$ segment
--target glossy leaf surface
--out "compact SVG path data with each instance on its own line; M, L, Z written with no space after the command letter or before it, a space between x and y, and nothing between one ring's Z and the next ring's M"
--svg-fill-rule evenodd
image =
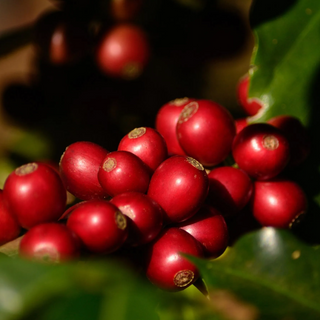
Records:
M296 239L289 231L279 230L272 228L264 228L259 231L245 235L221 258L213 261L198 260L198 265L207 284L213 305L223 301L234 306L235 310L247 313L246 319L293 319L318 319L320 315L320 264L319 247L310 247Z
M263 101L265 108L263 114L258 116L258 121L264 121L276 115L289 114L296 116L306 125L310 125L312 114L312 92L316 79L319 75L320 57L317 49L320 45L320 2L315 0L285 0L279 8L277 1L255 1L251 15L256 38L256 44L252 58L252 72L249 96L258 98Z

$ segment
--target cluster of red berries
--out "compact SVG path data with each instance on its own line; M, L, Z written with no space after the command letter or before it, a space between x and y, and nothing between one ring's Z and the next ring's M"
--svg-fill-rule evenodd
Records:
M98 18L97 15L91 14L85 19L73 14L75 9L72 4L62 3L57 5L60 10L52 10L40 16L37 21L35 28L35 40L38 56L46 61L56 66L76 63L87 56L92 56L96 62L96 65L101 72L111 77L127 79L133 79L139 76L147 63L149 58L150 51L149 42L145 33L142 28L132 22L134 18L138 13L142 5L142 0L125 1L121 0L119 1L110 1L107 8L103 8L107 17L103 17ZM80 4L75 4L76 7Z
M270 226L280 228L289 228L307 211L307 201L304 192L296 182L284 178L281 174L288 168L299 165L308 154L309 146L305 130L297 118L283 116L272 119L267 123L247 124L237 132L236 121L226 108L210 100L183 98L168 102L159 109L154 127L137 127L122 138L116 151L111 152L94 142L81 141L70 144L61 157L59 170L47 164L39 162L29 163L18 168L8 176L0 197L1 213L1 244L14 239L25 229L19 248L20 255L27 258L57 262L80 258L86 254L95 256L108 255L122 248L142 248L143 256L140 261L149 280L160 288L172 291L182 290L195 282L199 276L198 268L180 253L211 259L218 257L228 248L230 235L228 226L246 207L261 226ZM66 208L67 191L80 200ZM226 165L228 157L234 160L234 165Z

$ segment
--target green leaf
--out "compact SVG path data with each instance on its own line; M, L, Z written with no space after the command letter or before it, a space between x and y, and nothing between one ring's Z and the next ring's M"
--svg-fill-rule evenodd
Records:
M318 52L320 45L320 2L315 0L285 1L281 8L282 14L273 18L272 14L278 15L277 8L280 2L272 0L266 5L266 1L256 1L251 15L254 19L253 23L256 36L256 46L252 57L251 82L249 96L258 98L264 103L265 109L262 114L258 114L257 121L265 121L276 115L289 114L296 116L306 125L310 125L312 117L312 110L313 106L310 102L310 96L320 65L320 56ZM260 15L263 23L256 25ZM263 13L269 14L269 20L263 21L268 18ZM273 6L274 10L269 9Z
M7 178L11 172L15 170L17 166L10 158L6 157L0 157L0 189L3 189L4 184Z
M159 315L161 320L227 320L222 314L210 304L208 299L193 286L191 286L186 289L182 291L174 293L163 293L162 297L157 307L157 311Z
M4 255L0 255L0 320L58 320L62 319L75 320L107 320L111 319L124 320L226 320L211 307L206 298L195 287L190 287L183 291L174 293L163 291L154 286L143 276L110 259L95 261L81 261L65 264L49 265L23 260L18 257L12 259Z
M104 261L94 262L85 262L81 261L69 264L53 265L48 265L0 256L0 319L4 320L11 319L78 319L117 319L121 320L132 319L158 319L155 309L158 302L158 293L150 283L142 280L124 267L113 263Z
M38 132L29 130L25 130L19 129L16 140L10 146L10 152L19 156L26 159L26 161L34 161L40 159L50 159L52 155L52 143L48 137L43 134L43 132Z
M209 289L212 304L233 306L235 312L246 314L245 320L262 319L271 319L312 320L320 318L320 262L319 247L310 247L295 238L289 231L270 228L264 228L259 231L248 234L243 237L221 258L212 261L196 260ZM220 310L226 313L228 310Z

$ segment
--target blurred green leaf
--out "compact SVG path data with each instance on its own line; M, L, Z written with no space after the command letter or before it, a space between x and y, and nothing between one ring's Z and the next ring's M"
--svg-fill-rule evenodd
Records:
M229 315L232 319L244 319L248 320L261 319L273 319L309 320L319 319L320 315L320 262L319 247L310 247L298 240L288 231L271 228L264 228L259 231L248 234L243 237L221 258L213 261L197 260L196 261L208 286L212 305L225 306L221 311ZM237 318L235 313L242 313L245 317Z
M35 161L41 159L50 159L52 155L52 143L49 138L45 136L43 132L21 130L17 136L18 136L15 142L10 145L10 152L17 155L22 158L24 158L28 161Z
M34 312L26 316L23 316L22 319L27 320L55 320L63 318L64 319L76 320L99 319L99 314L102 301L102 294L89 293L83 292L79 290L71 290L64 293L57 297L50 299L50 302L44 304Z
M76 262L71 264L51 265L46 265L18 259L13 260L7 257L0 256L0 319L4 320L11 319L78 319L117 319L121 320L130 319L158 319L156 312L156 306L158 302L158 294L154 287L147 281L143 281L132 272L111 262Z
M12 259L4 255L0 255L0 320L58 320L62 319L75 320L89 319L96 320L112 319L123 320L209 320L226 320L212 306L204 296L194 287L190 287L183 291L174 293L163 291L154 286L144 277L110 259L101 261L80 261L67 264L53 265L43 264L20 259L21 258Z
M157 311L159 315L161 320L227 320L223 315L219 313L217 309L213 307L211 303L205 298L203 294L198 291L195 286L191 286L186 289L182 291L174 293L163 293L162 298L159 303L157 307Z
M16 169L17 166L16 165L12 160L7 157L3 157L1 158L0 159L0 188L3 189L4 184L9 174Z

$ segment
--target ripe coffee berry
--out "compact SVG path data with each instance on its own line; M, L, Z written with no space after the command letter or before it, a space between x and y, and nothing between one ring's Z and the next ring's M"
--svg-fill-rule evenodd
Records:
M148 61L150 52L148 41L144 32L141 28L132 24L119 24L106 31L99 43L96 54L96 58L97 64L101 71L113 77L127 79L132 79L136 78L140 75Z
M139 157L132 153L127 151L112 151L103 160L98 173L98 180L103 188L111 197L124 192L135 191L144 193L147 191L150 179L150 174L148 168Z
M227 109L212 101L208 100L198 100L191 102L184 107L179 117L176 129L178 140L180 145L187 155L197 159L203 165L206 167L214 166L221 162L227 157L231 150L232 142L236 133L235 123L233 118Z
M23 228L28 229L40 223L57 221L64 212L66 204L66 190L58 173L52 167L40 162L32 162L24 165L18 168L11 173L6 180L3 190L3 198L7 207Z
M181 229L171 227L173 228L164 229L156 240L152 242L149 247L146 274L149 280L155 285L162 289L170 291L180 291L186 288L195 282L199 276L199 272L196 266L180 254L183 253L199 257L203 256L202 248L197 240L196 240L187 232Z
M209 190L208 199L210 203L224 214L224 216L233 216L243 208L248 202L252 193L253 184L250 178L243 170L236 168L228 166L223 166L212 169L208 174L209 182Z
M248 95L249 91L250 79L248 75L246 75L240 79L237 88L237 97L239 105L243 108L247 115L252 116L256 115L261 108L262 108L262 104L258 99L254 98L249 98Z
M4 191L0 190L0 245L2 245L12 240L13 240L19 236L21 229L20 225L7 206L5 205L3 196L3 192Z
M246 118L238 118L240 119L235 119L236 131L237 134L244 128L248 125L248 119Z
M44 14L39 17L36 23L35 30L35 46L40 57L43 58L53 64L60 65L78 62L82 58L89 53L90 47L89 34L85 24L81 23L71 15L69 15L62 11L58 11L54 10Z
M284 132L288 140L290 147L290 158L289 162L287 166L291 168L296 167L306 160L310 152L311 147L311 143L306 129L298 118L288 115L282 115L271 118L268 123L278 128Z
M66 188L69 192L81 200L98 199L102 199L108 196L105 191L101 186L98 180L98 173L101 163L108 153L108 151L99 145L86 141L79 141L68 146L61 157L59 166L60 168L60 174Z
M109 201L117 206L120 211L127 217L129 235L126 243L132 246L142 245L151 241L160 233L163 225L163 211L159 204L151 198L145 194L137 192L125 192L114 197Z
M53 222L51 223L44 223L33 227L24 234L19 246L19 255L22 257L43 262L58 263L79 258L81 245L79 239L73 231L72 231L63 224Z
M267 181L255 181L254 186L254 191L251 200L252 211L255 218L262 226L267 226L287 229L295 225L305 215L307 208L307 199L305 193L297 183L293 181L285 179L275 179Z
M259 180L263 180L270 179L278 175L286 166L290 158L290 150L288 141L282 131L269 124L263 123L259 123L255 124L251 124L240 131L236 136L233 142L232 149L232 154L238 166L252 177Z
M139 127L141 128L136 128L123 137L120 142L118 146L118 151L128 151L134 154L140 158L149 168L151 173L166 159L168 155L166 143L164 139L160 133L156 130L152 128L148 127Z
M228 228L226 222L224 218L219 211L211 206L207 205L203 205L199 210L192 218L185 221L176 226L186 231L194 237L198 241L202 244L205 257L210 258L215 258L219 256L224 252L228 245Z
M155 123L155 127L158 132L163 136L166 142L168 150L168 155L186 155L186 154L179 144L178 139L176 133L176 128L179 116L184 107L189 103L195 100L188 98L183 98L179 99L175 99L165 104L161 107L157 113Z
M169 158L162 163L155 171L151 178L147 194L158 203L165 210L165 222L181 222L193 216L203 203L208 193L208 176L202 165L196 160L190 157L176 155Z
M74 231L81 241L83 245L88 251L99 254L104 254L113 252L120 248L127 238L128 234L127 225L127 221L125 217L115 205L105 200L88 200L75 207L71 212L67 221L67 227Z

